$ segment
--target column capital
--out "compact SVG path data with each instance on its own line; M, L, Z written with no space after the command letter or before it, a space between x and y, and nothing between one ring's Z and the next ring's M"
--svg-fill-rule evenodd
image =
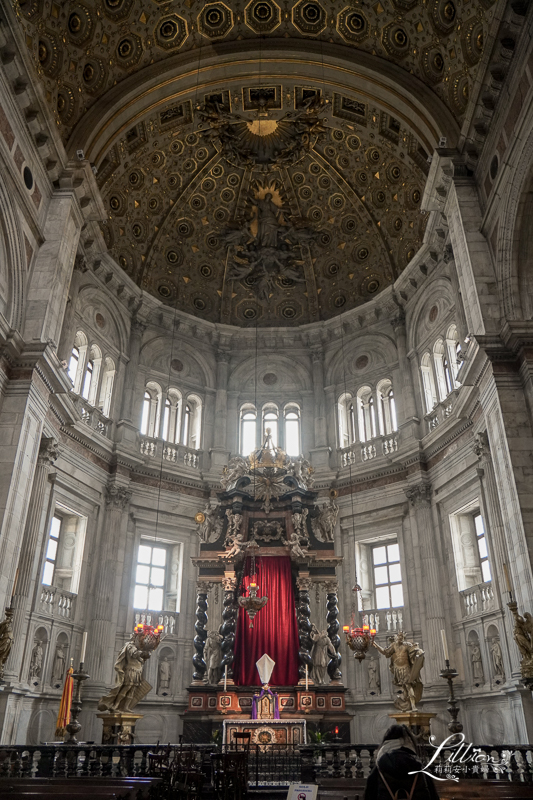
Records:
M324 581L324 584L327 594L333 594L338 595L339 585L338 580L328 580Z
M205 581L199 580L196 587L198 596L199 595L207 595L212 585L211 583Z
M74 271L77 271L83 274L88 271L88 267L86 258L83 253L77 253L74 262Z
M307 577L297 577L296 582L297 588L301 591L309 591L313 582Z
M59 455L59 443L53 438L42 437L37 460L37 464L40 466L46 466L51 467Z
M431 485L423 483L408 488L404 491L407 497L412 506L419 507L426 505L430 505L432 490Z
M237 583L235 577L224 577L222 580L222 584L225 592L231 592L235 591Z
M406 317L404 309L399 306L390 318L390 321L394 331L396 332L398 328L405 328L406 322Z
M132 494L132 491L127 487L118 485L115 483L108 483L105 488L105 498L106 506L117 508L124 510L130 502Z
M133 317L131 321L131 334L134 334L138 336L142 336L145 331L147 327L145 323L141 322L137 317Z

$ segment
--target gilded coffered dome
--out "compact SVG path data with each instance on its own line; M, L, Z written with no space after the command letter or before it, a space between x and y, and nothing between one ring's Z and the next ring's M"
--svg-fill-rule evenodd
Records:
M60 134L71 157L81 152L94 166L108 218L100 224L104 240L113 258L138 285L168 305L212 321L240 325L299 325L325 319L359 305L391 285L421 247L427 218L420 209L431 153L443 138L453 147L462 141L476 99L471 95L491 29L493 3L456 0L390 0L370 5L304 0L288 6L269 0L199 3L162 0L107 0L59 3L52 0L17 0L16 11Z

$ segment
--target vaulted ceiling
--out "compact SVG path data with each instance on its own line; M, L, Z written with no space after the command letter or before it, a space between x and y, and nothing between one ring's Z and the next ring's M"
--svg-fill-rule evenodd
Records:
M239 3L108 0L60 3L49 0L19 0L15 9L66 149L82 149L98 169L98 181L110 217L101 226L108 249L122 268L142 287L164 302L200 317L229 324L296 325L327 318L360 304L392 283L420 247L427 217L419 212L429 154L442 135L457 142L493 20L492 3L457 0L381 0L373 4L302 0L293 4L262 0Z

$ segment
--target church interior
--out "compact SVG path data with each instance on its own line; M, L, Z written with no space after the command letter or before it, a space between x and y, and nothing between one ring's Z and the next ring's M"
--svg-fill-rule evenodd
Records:
M1 0L0 13L0 780L37 779L45 748L53 774L71 775L61 753L85 751L72 780L99 759L99 774L128 779L167 769L170 752L194 775L191 752L213 766L238 743L280 764L299 764L288 781L361 780L391 723L406 723L423 745L454 735L505 758L509 797L530 797L533 768L533 284L533 12L530 0L224 0ZM120 754L121 770L101 767L112 748ZM194 780L184 796L204 797ZM124 759L142 753L134 772Z

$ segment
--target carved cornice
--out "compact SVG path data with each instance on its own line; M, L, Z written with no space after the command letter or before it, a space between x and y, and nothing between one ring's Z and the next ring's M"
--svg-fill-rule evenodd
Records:
M105 488L105 498L106 506L123 510L125 509L131 500L132 492L129 488L112 483L110 483Z
M38 466L51 467L58 457L60 452L58 443L56 439L52 438L42 437L37 462Z
M432 487L428 484L423 483L408 488L404 490L409 502L415 507L429 506L431 502Z

